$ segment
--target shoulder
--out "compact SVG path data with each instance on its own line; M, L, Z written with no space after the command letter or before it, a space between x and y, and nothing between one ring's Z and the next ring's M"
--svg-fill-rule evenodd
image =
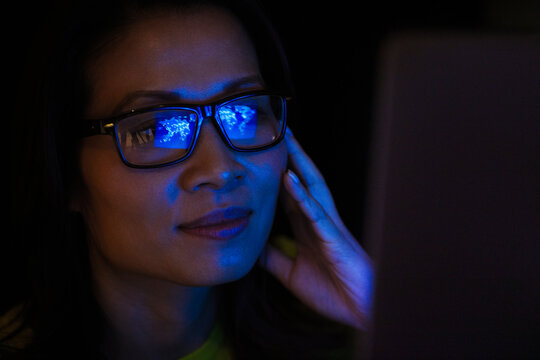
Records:
M24 349L32 342L32 329L23 326L23 317L24 305L19 305L12 308L4 314L0 316L0 350L11 350L15 351Z

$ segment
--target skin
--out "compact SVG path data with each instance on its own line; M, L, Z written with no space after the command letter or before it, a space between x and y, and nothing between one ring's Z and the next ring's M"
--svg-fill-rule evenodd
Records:
M237 152L227 147L211 122L205 121L192 156L180 163L166 168L143 170L129 168L121 162L111 136L102 135L85 138L80 145L80 163L83 187L74 197L73 208L82 212L89 226L90 252L95 294L109 322L104 347L111 358L154 359L179 357L191 352L203 343L214 325L216 297L214 286L239 279L251 269L263 251L266 257L261 263L303 301L319 313L358 328L365 327L371 296L371 266L368 258L341 221L322 177L289 131L286 140L268 150L251 153ZM204 104L240 92L264 88L254 49L240 23L226 11L214 8L206 8L186 14L157 13L140 20L109 44L108 48L88 66L88 77L93 91L87 113L87 118L101 118L133 108L162 103L163 99L148 97L126 100L132 92L153 90L166 91L177 97L177 102ZM240 205L254 210L248 228L238 236L226 241L207 239L179 232L176 226L194 220L214 210ZM285 188L283 204L290 215L299 247L298 258L290 259L266 243L281 187ZM300 179L297 183L287 168L288 162ZM241 79L249 81L233 88L229 86Z

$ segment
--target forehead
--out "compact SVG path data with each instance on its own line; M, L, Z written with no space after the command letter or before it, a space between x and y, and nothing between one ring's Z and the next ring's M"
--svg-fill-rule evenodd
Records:
M158 12L144 17L130 26L112 42L99 58L89 67L88 71L92 93L89 112L96 114L109 110L124 96L132 91L149 90L174 91L184 98L194 102L211 100L225 94L220 93L222 86L238 78L250 77L259 74L258 64L255 51L247 34L241 24L234 15L220 8L207 7L183 12Z

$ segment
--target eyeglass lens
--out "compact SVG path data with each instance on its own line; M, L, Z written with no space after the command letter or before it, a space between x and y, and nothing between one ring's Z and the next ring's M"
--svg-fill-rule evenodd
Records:
M139 166L147 166L164 164L178 160L186 156L194 145L199 119L197 111L186 108L171 108L158 109L134 115L120 121L116 126L116 134L119 146L123 156L128 163ZM216 118L225 136L233 147L242 150L254 150L271 144L278 139L283 129L284 119L284 105L281 97L269 95L256 95L233 100L220 105L216 108Z

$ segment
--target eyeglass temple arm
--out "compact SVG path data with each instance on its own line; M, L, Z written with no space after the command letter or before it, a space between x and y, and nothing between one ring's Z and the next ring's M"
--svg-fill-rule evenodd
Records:
M84 137L96 135L104 135L111 134L114 128L114 123L107 120L86 120L83 125L82 132L82 136Z

